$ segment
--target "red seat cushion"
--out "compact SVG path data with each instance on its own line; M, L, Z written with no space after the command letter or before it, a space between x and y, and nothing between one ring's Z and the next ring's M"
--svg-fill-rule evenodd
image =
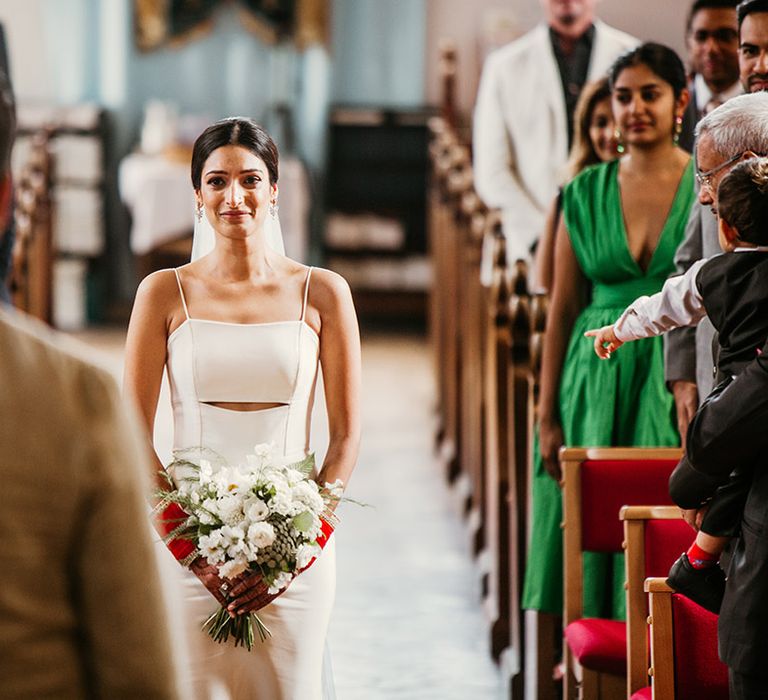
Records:
M641 689L632 694L629 700L652 700L652 689L651 685Z
M582 666L591 670L625 676L627 663L626 622L593 618L585 618L573 622L567 626L564 633L566 641L578 663Z
M677 700L717 700L728 697L728 669L718 657L717 646L717 616L701 607L680 594L673 594L672 599L674 630L674 653L676 696Z

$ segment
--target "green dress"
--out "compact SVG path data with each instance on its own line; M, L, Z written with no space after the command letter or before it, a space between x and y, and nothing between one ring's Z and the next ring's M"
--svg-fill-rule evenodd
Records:
M674 270L673 256L682 239L694 198L692 162L684 171L669 214L647 269L643 271L629 253L618 185L618 160L586 169L563 189L563 215L577 261L591 286L591 301L576 318L566 353L559 389L559 411L565 446L678 446L673 398L664 385L663 340L658 337L627 343L608 361L600 360L594 352L592 338L583 338L584 331L613 323L624 309L638 296L655 294ZM534 446L533 521L522 603L524 608L560 614L563 606L562 556L562 505L560 488L543 467L537 439ZM624 618L625 605L623 555L584 554L584 616Z

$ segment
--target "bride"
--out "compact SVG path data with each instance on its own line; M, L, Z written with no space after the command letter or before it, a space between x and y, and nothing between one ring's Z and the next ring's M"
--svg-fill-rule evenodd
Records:
M142 281L136 296L126 342L125 391L138 407L148 434L152 436L163 371L168 371L174 418L174 449L205 448L236 464L259 443L272 443L284 458L298 461L309 453L311 414L318 368L322 367L330 437L327 454L316 478L319 483L349 480L357 458L359 438L360 343L355 312L347 283L332 271L305 266L283 256L281 240L275 241L278 183L278 152L267 132L246 118L229 118L209 126L194 143L191 172L197 206L196 249L213 248L183 267L155 272ZM196 697L207 698L212 682L224 686L232 699L318 700L332 696L332 680L324 661L325 638L335 590L335 539L331 536L321 555L277 597L268 595L260 576L254 573L230 585L201 557L170 547L175 556L190 566L184 576L184 605ZM234 614L257 611L273 635L263 643L257 641L252 651L215 643L199 627L220 602ZM212 242L204 242L205 220L210 221ZM163 467L155 454L157 471Z

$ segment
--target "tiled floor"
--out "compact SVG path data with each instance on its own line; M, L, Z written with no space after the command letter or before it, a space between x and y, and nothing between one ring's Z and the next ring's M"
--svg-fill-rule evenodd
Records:
M366 334L364 346L363 440L359 464L348 493L371 507L343 506L338 534L338 587L330 638L338 700L498 700L503 697L502 682L488 652L487 633L480 608L477 577L473 572L464 532L432 454L431 407L434 401L431 360L427 344L420 336ZM81 340L98 346L105 363L119 375L122 350L121 333L92 331L81 335ZM169 444L169 407L162 398L157 439L163 451ZM320 408L315 419L315 442L320 453L327 429Z

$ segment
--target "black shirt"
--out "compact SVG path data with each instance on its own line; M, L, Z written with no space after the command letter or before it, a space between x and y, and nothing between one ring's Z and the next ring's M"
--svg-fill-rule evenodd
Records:
M560 37L551 26L549 29L549 33L554 55L558 66L562 84L566 109L569 150L572 143L574 128L573 120L576 104L587 77L590 62L595 29L593 24L577 39L571 53L567 54L563 51Z

